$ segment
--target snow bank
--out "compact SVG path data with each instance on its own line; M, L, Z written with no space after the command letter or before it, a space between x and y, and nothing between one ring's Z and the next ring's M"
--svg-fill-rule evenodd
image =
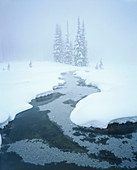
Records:
M24 110L28 109L32 107L29 103L31 99L35 98L37 94L47 91L52 91L52 87L57 84L60 83L64 83L64 81L59 79L58 79L61 73L64 72L71 70L74 70L75 67L70 66L66 65L49 62L37 62L33 63L33 67L31 68L29 67L29 63L24 62L22 63L10 63L10 70L7 70L7 63L0 63L0 94L1 98L0 107L0 127L2 127L10 121L14 119L16 114Z
M96 70L91 68L87 71L77 71L76 75L81 77L86 80L86 83L95 85L100 88L101 92L100 93L92 94L87 97L79 102L78 103L75 108L72 112L70 118L73 123L83 126L90 126L102 128L106 128L110 121L113 122L112 120L116 119L116 121L120 123L128 121L135 122L135 117L134 119L130 118L134 116L136 117L137 115L137 103L136 105L137 97L137 89L136 91L137 79L136 74L137 70L132 64L132 67L126 64L126 67L120 66L122 67L116 67L112 66L107 67L103 70ZM118 120L118 118L123 118L121 119Z
M24 110L28 109L32 107L29 102L39 94L40 95L47 94L43 92L49 91L47 93L52 93L53 87L59 83L65 83L59 77L62 72L73 70L77 70L76 75L81 77L85 80L87 84L91 84L95 85L101 89L101 93L92 94L87 97L79 102L76 107L72 112L70 118L74 123L83 126L92 126L102 128L106 128L109 122L113 122L113 120L119 120L117 119L125 117L125 119L121 119L121 122L128 121L135 121L137 114L137 107L136 103L137 99L137 92L136 88L137 80L136 74L137 70L136 67L127 65L118 67L112 66L111 67L110 63L108 68L105 64L105 70L96 70L92 67L84 68L78 68L71 66L60 64L48 62L37 62L33 63L33 67L29 69L28 63L10 63L10 70L6 70L8 64L0 63L0 93L1 97L0 108L0 127L2 127L10 121L14 119L16 114Z

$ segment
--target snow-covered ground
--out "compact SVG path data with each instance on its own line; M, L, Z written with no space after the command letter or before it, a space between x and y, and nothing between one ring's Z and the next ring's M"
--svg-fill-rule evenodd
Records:
M136 91L137 85L137 78L136 76L137 70L136 66L128 64L119 66L117 65L107 64L109 65L105 65L105 69L101 70L97 70L90 68L86 71L78 71L77 70L76 75L81 77L86 80L86 84L91 84L97 86L101 91L100 93L96 93L92 94L77 103L76 107L71 114L70 119L76 124L83 126L92 126L102 128L106 128L109 123L115 122L124 123L127 121L136 122L137 120L137 89Z
M59 83L64 83L63 80L59 79L61 73L72 70L76 70L76 76L79 76L86 80L86 84L91 84L95 85L100 88L101 92L89 95L89 96L79 102L76 107L71 114L70 119L76 124L84 126L93 126L102 128L106 128L109 122L114 119L126 117L125 119L120 119L120 121L129 120L127 117L137 116L137 92L136 88L137 82L136 71L136 67L128 65L124 66L116 67L106 63L104 70L95 70L93 66L90 66L86 68L78 68L71 66L56 63L48 62L34 62L32 68L29 68L27 61L22 63L10 63L10 70L7 70L7 63L0 63L0 93L1 97L0 108L0 124L6 123L10 120L13 120L16 114L24 110L28 109L32 107L29 103L38 94L48 91L52 91L53 87ZM130 120L136 121L136 117Z
M58 84L59 83L64 83L63 80L58 79L58 78L62 72L65 72L71 70L75 70L75 67L70 66L66 65L49 62L34 62L32 68L29 67L29 63L25 62L21 63L10 63L10 70L7 70L8 63L0 63L0 94L1 98L0 103L0 126L3 123L7 124L9 120L13 120L16 114L24 110L28 109L32 107L29 103L32 99L36 97L37 94L48 91L51 91L53 86Z

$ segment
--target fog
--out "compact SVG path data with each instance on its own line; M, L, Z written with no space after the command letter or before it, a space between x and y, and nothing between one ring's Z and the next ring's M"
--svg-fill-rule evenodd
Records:
M100 59L111 61L136 62L137 60L137 0L68 0L0 0L0 61L19 60L53 60L53 47L55 28L56 24L60 24L62 28L63 34L65 37L66 29L66 24L68 20L69 26L70 38L73 44L77 30L77 19L79 15L82 23L83 19L85 23L86 33L86 37L88 44L88 57L90 61L96 61Z

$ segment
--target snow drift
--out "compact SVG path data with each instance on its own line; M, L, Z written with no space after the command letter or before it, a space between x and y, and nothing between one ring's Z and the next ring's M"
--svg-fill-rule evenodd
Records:
M52 88L53 86L58 84L59 83L64 83L64 81L59 79L58 78L62 72L68 71L74 69L74 67L66 65L49 62L34 62L32 68L29 67L29 63L25 62L22 63L11 63L10 66L10 70L7 69L7 63L1 63L0 66L0 93L1 97L0 110L0 127L6 126L5 125L9 122L7 121L13 120L16 114L24 110L28 109L32 107L29 103L32 99L36 97L37 94L44 92L53 90Z
M9 121L14 119L16 114L32 107L29 102L39 94L41 95L48 91L52 92L54 86L60 83L65 83L59 77L62 72L72 71L76 70L75 76L79 76L85 80L86 84L91 84L97 86L102 92L92 94L78 102L75 109L72 112L70 116L71 121L78 125L83 126L90 126L102 128L106 128L108 124L115 121L120 123L128 121L135 122L137 121L137 107L136 103L137 99L137 92L136 88L137 80L136 73L137 71L135 66L128 65L124 66L116 67L109 64L107 67L105 64L105 69L95 70L92 66L80 68L61 64L57 63L45 62L38 62L32 63L32 68L29 67L29 63L23 62L25 63L10 63L10 70L7 69L7 64L1 63L0 66L0 92L1 96L0 111L0 127L5 126ZM0 138L0 144L1 142L1 136Z
M100 88L101 92L100 93L92 94L77 103L76 107L72 112L70 117L71 121L78 125L83 126L91 126L101 128L106 128L108 124L113 122L115 122L111 120L117 119L116 121L120 123L124 123L128 121L135 122L135 118L137 122L137 103L136 105L137 97L137 92L136 87L137 83L136 72L136 68L132 66L126 65L126 67L120 66L122 67L115 67L111 65L110 67L110 64L108 68L107 66L104 70L95 70L91 69L87 72L88 71L77 71L76 75L81 77L85 80L87 84L91 84L95 85ZM134 116L134 119L131 118Z

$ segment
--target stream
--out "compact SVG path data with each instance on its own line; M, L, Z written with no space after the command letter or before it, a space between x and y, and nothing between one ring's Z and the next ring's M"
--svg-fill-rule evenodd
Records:
M22 112L17 115L14 121L10 122L5 128L0 130L3 142L0 154L0 170L83 170L106 169L112 170L127 169L137 169L137 131L135 130L128 133L116 134L115 133L111 134L106 130L92 128L80 127L74 124L70 120L70 115L76 104L80 100L90 94L100 92L99 88L92 86L86 86L85 81L78 77L75 77L75 72L69 72L65 73L62 73L62 77L59 78L65 80L65 83L54 87L52 92L39 94L36 98L31 101L33 108Z

